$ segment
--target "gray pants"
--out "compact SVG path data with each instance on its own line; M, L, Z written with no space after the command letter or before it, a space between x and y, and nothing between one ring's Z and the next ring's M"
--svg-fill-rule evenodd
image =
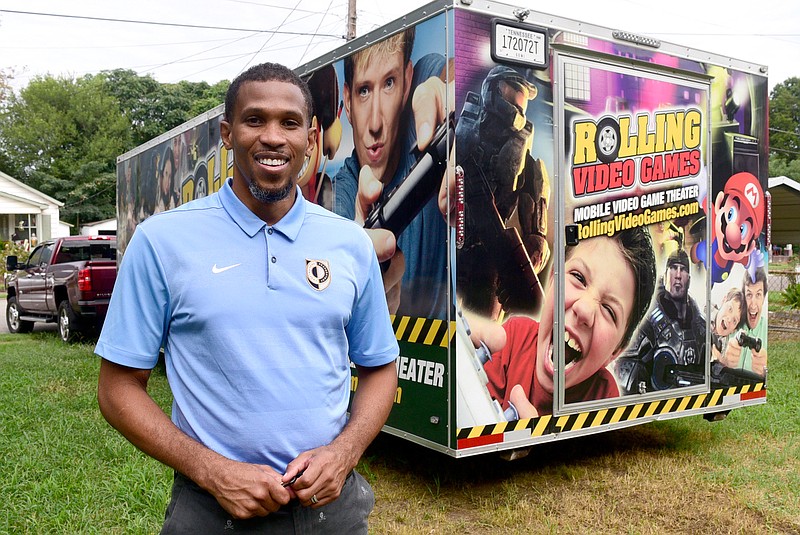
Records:
M192 534L220 534L224 535L273 533L298 535L313 534L367 534L367 519L374 505L374 496L371 486L359 473L352 471L347 477L340 496L337 500L320 508L314 509L291 502L276 512L266 516L243 520L234 519L221 507L213 496L176 471L172 491L172 497L167 509L161 535Z

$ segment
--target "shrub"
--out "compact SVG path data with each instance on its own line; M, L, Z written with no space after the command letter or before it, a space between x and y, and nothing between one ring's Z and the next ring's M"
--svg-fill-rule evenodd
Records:
M13 242L9 241L10 242L2 242L2 247L0 247L2 251L2 265L0 265L0 273L2 276L3 288L5 288L5 283L8 274L6 270L6 258L11 255L16 255L21 262L28 258L29 252L24 247Z
M795 283L787 286L786 290L782 293L787 303L791 308L796 309L800 308L800 284Z

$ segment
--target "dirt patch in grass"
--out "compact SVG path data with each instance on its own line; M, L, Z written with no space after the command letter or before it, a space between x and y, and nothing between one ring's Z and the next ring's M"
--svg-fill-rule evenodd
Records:
M467 534L500 533L627 533L656 534L687 533L800 532L800 519L791 512L799 510L795 493L782 499L775 496L796 483L792 475L800 466L789 461L785 481L776 483L771 499L757 481L762 476L757 456L749 460L744 472L724 470L728 459L718 459L715 450L731 447L728 438L710 423L698 419L690 426L673 420L533 447L528 457L510 463L490 454L457 460L387 435L381 435L369 450L366 458L375 479L376 507L371 519L371 533L440 533ZM782 445L769 437L751 437L735 445L730 463L754 448L775 454Z

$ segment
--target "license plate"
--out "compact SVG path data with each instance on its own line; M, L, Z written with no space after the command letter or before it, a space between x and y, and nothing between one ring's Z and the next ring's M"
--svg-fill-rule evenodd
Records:
M547 65L547 37L545 32L516 25L511 25L497 21L494 26L494 35L492 51L495 61L506 61L540 67Z

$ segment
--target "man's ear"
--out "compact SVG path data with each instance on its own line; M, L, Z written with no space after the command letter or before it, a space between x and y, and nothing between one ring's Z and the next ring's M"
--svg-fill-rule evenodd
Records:
M411 61L408 61L405 68L404 77L404 90L403 103L404 107L407 104L411 89L411 85L413 80L413 65Z
M220 123L220 134L223 144L226 149L231 150L232 146L230 141L231 129L231 125L227 121L223 120Z
M305 155L307 158L311 156L316 145L317 136L318 130L317 126L316 115L312 120L312 125L308 128L308 132L307 147L305 151Z
M352 125L353 124L351 116L351 90L348 83L346 81L343 85L343 99L345 112L349 123Z

